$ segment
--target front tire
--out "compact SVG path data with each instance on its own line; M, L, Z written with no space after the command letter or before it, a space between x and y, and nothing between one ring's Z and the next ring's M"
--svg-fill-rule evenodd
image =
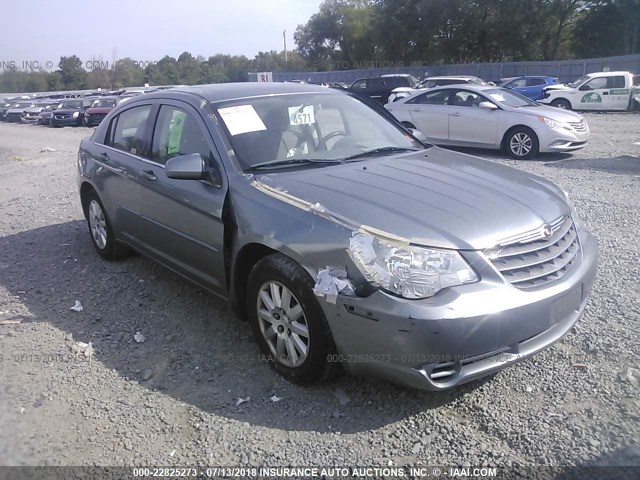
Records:
M272 367L289 381L300 384L312 384L323 380L331 374L333 363L329 362L329 356L335 352L335 346L325 315L313 291L314 282L306 271L292 259L282 254L277 253L264 258L255 265L249 275L247 289L247 309L249 321L260 349Z
M505 138L505 149L510 156L516 159L531 159L538 155L539 151L539 141L535 133L530 129L526 127L516 127L508 132Z
M86 196L84 200L84 209L91 239L94 246L99 255L108 260L115 260L126 257L129 253L128 249L116 240L111 224L101 201L95 191L91 191Z
M556 99L551 102L551 106L562 109L568 110L572 110L572 108L571 104L568 100L564 99Z

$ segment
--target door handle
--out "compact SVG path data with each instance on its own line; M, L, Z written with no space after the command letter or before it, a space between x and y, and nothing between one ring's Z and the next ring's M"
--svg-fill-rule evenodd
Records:
M153 181L157 179L157 178L153 171L151 170L141 170L140 173L142 177L148 180Z
M461 116L461 113L459 112L455 112L450 115L452 116L457 116L455 117L460 116Z

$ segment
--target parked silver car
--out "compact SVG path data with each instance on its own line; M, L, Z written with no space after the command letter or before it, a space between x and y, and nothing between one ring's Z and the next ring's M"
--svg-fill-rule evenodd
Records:
M240 316L249 320L265 359L290 381L308 383L322 380L339 364L353 374L370 375L421 389L440 390L492 373L550 346L568 332L583 312L596 274L597 244L577 216L563 191L546 180L515 169L421 143L393 121L345 92L310 85L246 83L190 87L140 96L118 105L80 146L78 157L79 192L92 241L98 253L107 259L117 259L133 248L235 305Z
M587 122L580 114L541 105L511 90L489 86L462 85L436 88L384 105L388 110L408 128L418 128L430 142L440 145L446 145L498 149L503 149L514 158L523 159L533 158L540 152L569 152L583 148L588 143L590 132Z

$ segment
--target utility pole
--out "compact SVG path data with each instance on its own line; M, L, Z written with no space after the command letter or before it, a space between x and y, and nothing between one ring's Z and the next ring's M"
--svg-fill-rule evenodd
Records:
M284 50L285 62L289 61L288 60L288 56L286 42L286 30L283 31Z

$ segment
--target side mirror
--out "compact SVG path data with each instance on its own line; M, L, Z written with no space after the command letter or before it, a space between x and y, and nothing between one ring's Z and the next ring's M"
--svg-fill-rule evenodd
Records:
M482 109L491 110L489 111L497 110L498 108L494 103L486 101L482 101L484 102L480 102L478 106Z
M418 140L426 144L427 140L427 139L425 135L420 131L416 129L412 128L407 128L408 131Z
M205 163L200 154L194 153L175 157L168 160L165 166L165 171L168 178L188 180L200 180L205 179Z
M593 88L588 85L584 85L579 88L580 91L586 91L593 90L591 89Z

